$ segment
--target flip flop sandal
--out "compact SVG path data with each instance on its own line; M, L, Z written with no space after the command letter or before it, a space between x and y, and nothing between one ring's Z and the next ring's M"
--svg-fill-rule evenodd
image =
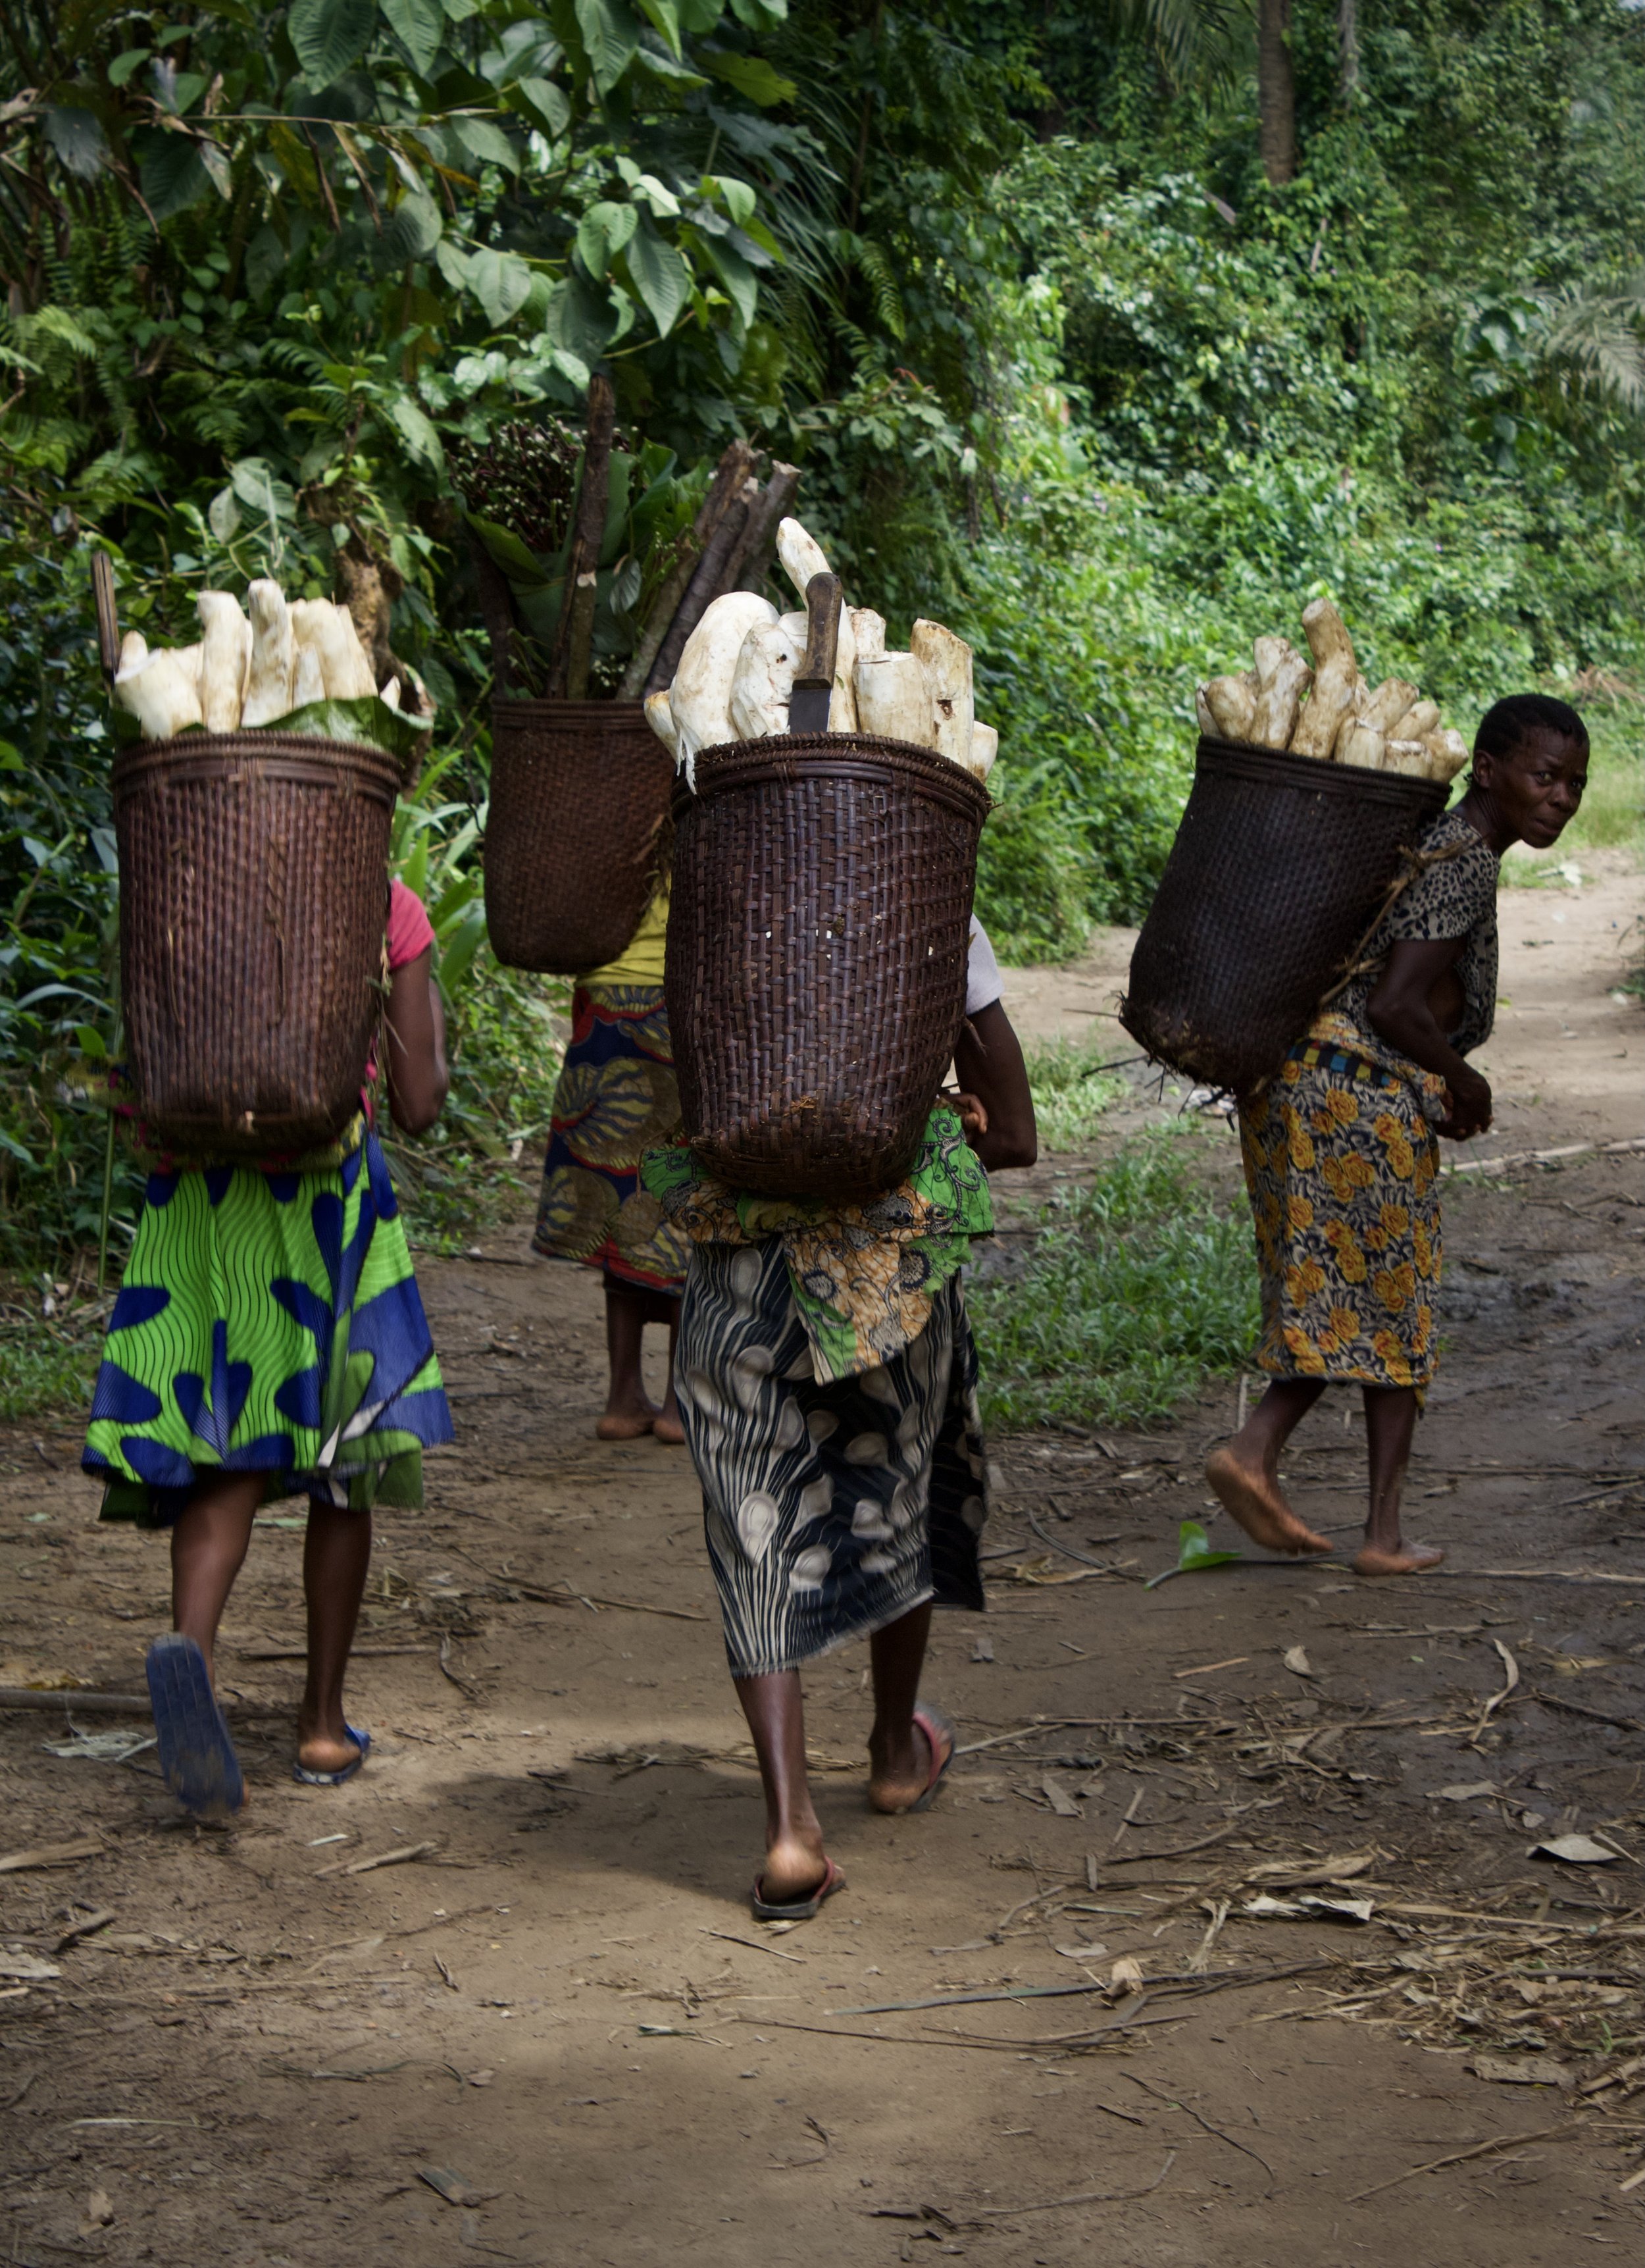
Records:
M957 1727L947 1712L936 1705L919 1702L913 1710L913 1720L924 1732L930 1751L929 1772L925 1790L907 1808L908 1814L924 1811L931 1806L953 1757L957 1743Z
M153 1642L147 1653L145 1669L162 1771L168 1786L189 1812L197 1815L223 1815L238 1812L245 1801L244 1779L227 1724L216 1698L202 1649L195 1640L174 1631Z
M292 1763L293 1779L303 1785L318 1787L335 1787L342 1785L360 1771L371 1750L371 1742L370 1734L345 1722L345 1734L356 1746L359 1754L349 1763L336 1771L317 1771L304 1766L299 1760Z
M805 1897L788 1903L773 1903L763 1898L760 1878L752 1886L751 1897L753 1916L758 1920L798 1922L814 1918L826 1900L846 1885L846 1877L831 1858L826 1861L826 1874L816 1889Z

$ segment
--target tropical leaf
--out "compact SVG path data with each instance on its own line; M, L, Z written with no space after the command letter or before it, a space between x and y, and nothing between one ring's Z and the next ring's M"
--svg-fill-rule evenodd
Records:
M376 0L293 0L287 17L287 30L308 84L316 92L329 85L359 59L367 48L377 18Z
M428 77L444 37L445 18L438 0L381 0L383 15L405 48L414 70L422 77Z
M575 14L596 88L602 97L611 92L628 69L640 46L641 20L624 0L574 0Z
M650 313L661 337L666 337L689 302L692 286L690 271L681 254L661 237L650 219L643 220L624 254L628 271L636 294Z

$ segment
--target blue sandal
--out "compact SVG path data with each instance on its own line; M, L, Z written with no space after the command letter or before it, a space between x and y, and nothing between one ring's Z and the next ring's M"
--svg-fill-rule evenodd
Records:
M245 1801L244 1778L224 1717L216 1699L202 1649L195 1640L174 1631L156 1640L148 1650L145 1668L161 1767L166 1784L191 1815L222 1817L239 1811Z
M303 1765L299 1760L293 1763L292 1778L302 1785L319 1787L335 1787L342 1785L360 1771L371 1749L371 1742L370 1734L345 1722L345 1734L356 1746L359 1753L350 1763L336 1771L315 1771Z

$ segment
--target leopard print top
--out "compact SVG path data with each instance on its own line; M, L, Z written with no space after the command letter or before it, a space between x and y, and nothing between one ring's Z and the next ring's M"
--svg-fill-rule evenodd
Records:
M1451 850L1453 855L1429 867L1398 897L1361 956L1372 966L1352 980L1333 1005L1364 1034L1373 1035L1368 1005L1394 943L1460 939L1465 943L1455 966L1465 996L1462 1020L1447 1039L1458 1053L1466 1056L1489 1038L1494 1023L1498 972L1497 893L1500 859L1460 811L1452 809L1431 822L1419 839L1418 851L1428 857Z

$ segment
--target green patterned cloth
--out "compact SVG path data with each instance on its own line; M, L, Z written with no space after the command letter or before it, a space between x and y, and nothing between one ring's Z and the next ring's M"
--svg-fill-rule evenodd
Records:
M781 1240L794 1298L810 1348L814 1378L820 1383L842 1380L891 1361L918 1337L930 1317L932 1298L967 1260L971 1239L992 1233L995 1220L986 1173L967 1144L957 1113L940 1106L929 1116L914 1166L900 1187L865 1204L831 1209L820 1200L773 1197L734 1189L713 1178L685 1144L648 1151L641 1168L642 1183L659 1200L665 1219L694 1242L745 1246Z
M369 1133L351 1153L322 1171L273 1170L227 1164L150 1174L142 1216L110 1322L82 1463L106 1484L103 1516L163 1527L175 1520L202 1471L261 1472L268 1498L299 1493L350 1507L421 1505L422 1447L452 1439L452 1422L387 1166L376 1137Z

